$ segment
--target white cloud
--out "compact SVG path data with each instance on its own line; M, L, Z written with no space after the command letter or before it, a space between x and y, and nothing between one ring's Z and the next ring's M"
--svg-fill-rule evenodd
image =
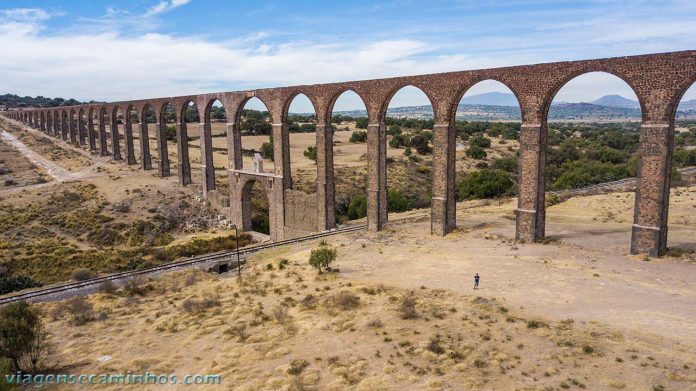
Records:
M157 4L148 9L145 16L152 16L167 12L178 7L188 4L192 0L162 0Z
M80 28L47 32L43 24L53 15L41 9L0 10L0 67L3 71L3 90L22 95L39 95L87 100L121 100L290 85L340 81L482 68L567 59L557 52L558 47L536 46L544 40L538 31L522 36L506 38L494 35L481 37L465 44L468 49L458 49L434 43L426 39L385 38L370 42L347 40L335 42L304 40L281 43L272 41L274 37L263 31L251 31L248 35L227 41L216 41L194 36L167 35L158 33L124 34L123 29L131 18L138 25L148 25L143 20L151 21L150 27L156 25L156 15L186 4L191 0L166 0L147 10L146 15L122 17L126 11L111 9L103 19L80 21ZM618 93L632 99L631 91L601 76L581 80L559 94L558 99L574 101L589 101L606 94ZM428 104L420 94L403 94L393 104ZM633 28L624 25L610 36L613 43L630 38L625 32ZM571 49L591 40L586 35L574 40L564 35ZM480 86L476 93L501 90L500 86L492 84ZM651 29L642 36L660 38L659 31ZM678 31L663 25L665 33L673 37ZM696 98L696 87L686 97ZM576 34L589 34L586 29L580 28ZM680 21L675 26L690 28ZM477 55L457 54L459 50ZM601 25L590 20L589 26Z

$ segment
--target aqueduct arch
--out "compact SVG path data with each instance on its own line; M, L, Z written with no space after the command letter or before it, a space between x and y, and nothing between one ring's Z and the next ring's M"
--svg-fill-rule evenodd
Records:
M266 179L272 186L276 239L292 234L298 223L292 213L296 213L287 149L287 126L284 115L286 107L295 95L305 94L314 105L317 116L317 193L307 201L315 205L313 211L301 210L312 218L303 222L318 230L334 227L334 194L331 108L342 91L353 90L363 99L368 113L368 159L369 165L368 230L377 231L384 226L386 205L382 201L385 177L381 164L385 111L392 94L405 85L412 85L421 89L432 102L434 116L432 205L431 224L433 234L444 235L455 227L453 172L455 143L454 120L457 104L466 90L481 80L492 79L503 83L513 91L519 101L522 118L520 144L516 238L532 242L543 239L545 214L543 180L546 146L548 109L554 95L568 80L587 72L605 72L618 76L634 89L642 108L638 175L631 252L659 254L666 250L669 189L676 106L684 93L696 79L696 50L624 57L551 63L349 82L333 83L154 99L149 102L159 108L158 151L160 158L160 173L164 176L169 174L164 133L164 107L170 101L180 117L184 102L193 101L198 106L203 128L209 121L206 111L213 96L220 100L227 112L231 218L241 224L241 193L245 175L252 175L241 167L239 117L244 101L256 96L266 104L272 119L275 167L272 179ZM111 111L112 128L117 128L115 108L140 105L146 101L130 101L99 106L100 148L102 154L106 153L105 136L101 138L107 110ZM68 140L70 114L65 111L92 107L83 105L55 110L52 118L54 134ZM23 109L16 116L25 123L34 126L39 120L33 115L43 109ZM211 150L202 146L205 185L210 189L208 159ZM117 140L112 145L114 158L121 158ZM183 184L187 184L185 172L180 175Z

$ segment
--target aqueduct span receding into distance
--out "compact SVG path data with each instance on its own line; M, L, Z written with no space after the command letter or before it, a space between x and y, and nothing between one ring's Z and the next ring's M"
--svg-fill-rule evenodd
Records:
M177 121L178 176L180 185L191 184L191 170L188 156L185 111L190 102L195 103L201 119L202 193L208 197L215 192L210 113L212 105L217 99L224 106L227 116L227 136L230 214L232 221L240 227L251 229L250 190L254 181L260 182L268 195L271 239L278 240L302 230L322 230L335 228L335 191L331 118L333 105L343 92L351 90L359 95L367 109L369 125L367 129L368 197L367 227L371 231L380 231L387 221L386 134L385 118L390 98L404 86L414 86L422 90L432 103L434 118L431 230L433 234L445 235L455 227L455 114L460 99L471 86L483 80L495 80L509 87L519 101L522 121L520 139L518 198L516 213L516 239L532 242L543 240L545 233L545 159L547 144L547 115L554 96L566 82L584 73L599 71L618 76L633 89L639 100L642 113L638 171L631 244L631 253L662 254L666 249L671 166L676 108L683 95L696 79L696 50L592 60L573 61L359 81L216 93L64 107L27 109L4 112L6 116L53 135L107 154L106 123L111 121L112 156L114 160L121 160L117 114L119 110L136 111L140 120L141 167L145 170L152 169L145 111L152 107L159 121L156 127L159 160L158 175L167 176L170 172L165 132L164 110L169 103L175 108ZM288 115L289 103L299 94L305 94L313 104L317 117L316 137L317 193L310 195L293 190L290 166ZM244 170L242 166L240 119L243 106L252 97L259 98L269 110L272 126L274 173L262 174ZM124 115L123 132L126 163L135 164L131 115ZM96 145L97 124L100 144Z

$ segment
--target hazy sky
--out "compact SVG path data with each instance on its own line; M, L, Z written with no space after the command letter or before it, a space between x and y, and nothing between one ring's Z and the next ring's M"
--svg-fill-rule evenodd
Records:
M550 1L540 0L378 1L318 2L304 1L178 0L64 1L3 0L0 4L0 46L1 92L106 101L394 76L524 64L696 49L696 0L652 1ZM599 74L574 79L556 98L565 101L590 101L610 93L636 99L630 88L618 79ZM414 89L396 95L391 106L429 104L425 96ZM505 91L500 83L483 83L470 93ZM360 101L347 96L335 107L340 110L361 108ZM307 101L291 105L292 111L310 111ZM696 88L692 87L685 98L696 99Z

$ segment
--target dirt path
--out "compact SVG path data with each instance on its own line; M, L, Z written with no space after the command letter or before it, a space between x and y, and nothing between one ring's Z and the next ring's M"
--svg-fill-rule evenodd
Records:
M37 153L24 144L13 135L4 130L0 130L0 137L29 159L33 163L41 167L56 181L61 182L83 179L86 175L86 170L78 172L71 172Z

